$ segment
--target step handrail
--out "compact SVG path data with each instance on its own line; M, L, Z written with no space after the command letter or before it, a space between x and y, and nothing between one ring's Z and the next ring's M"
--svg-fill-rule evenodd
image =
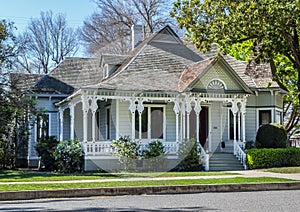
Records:
M200 157L202 157L202 160L201 158L203 165L204 163L204 167L205 171L209 171L209 154L207 153L206 152L204 148L203 147L200 142L198 142L199 148L200 146L201 153Z
M247 169L246 160L246 154L236 140L234 140L234 154L242 164L245 170Z

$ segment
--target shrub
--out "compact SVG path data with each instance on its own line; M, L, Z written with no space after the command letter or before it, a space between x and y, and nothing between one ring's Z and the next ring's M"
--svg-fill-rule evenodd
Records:
M268 168L277 167L296 166L300 166L300 149L296 148L266 148L262 149L251 149L246 151L247 156L247 160L246 162L249 169L255 169Z
M178 165L176 166L175 170L180 171L199 171L203 169L201 161L200 153L201 153L200 149L195 139L192 139L188 141L184 141L179 144L178 156L180 161Z
M255 146L258 148L285 148L287 145L287 133L283 127L284 126L278 125L280 124L271 123L273 124L269 124L263 125L258 129L256 137L256 141Z
M163 144L161 141L157 140L158 141L153 141L149 143L146 145L146 149L142 151L141 156L140 154L141 159L146 159L146 162L148 171L160 171L164 166L164 162L165 152Z
M84 154L82 150L81 145L79 141L75 139L76 140L70 140L60 141L58 144L56 149L54 153L55 159L57 163L57 167L59 172L65 173L69 173L80 172L83 170L83 166Z
M125 137L121 137L117 140L113 140L113 144L112 145L115 151L115 155L119 158L119 161L123 166L126 172L133 169L135 164L133 159L137 159L139 156L139 146L136 142L131 140L129 136L123 136Z
M52 171L56 169L56 166L54 154L53 154L57 146L59 141L57 140L56 140L55 136L51 136L49 137L45 137L45 138L38 141L35 148L40 158L42 165L42 169L49 171Z

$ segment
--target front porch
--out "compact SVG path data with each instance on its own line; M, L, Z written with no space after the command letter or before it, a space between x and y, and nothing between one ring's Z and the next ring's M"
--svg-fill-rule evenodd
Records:
M206 169L209 170L209 156L220 149L222 152L221 141L230 139L230 122L232 126L233 135L232 144L233 148L232 152L244 161L242 147L246 140L246 131L245 127L247 94L236 95L231 94L199 93L180 94L174 93L170 94L166 93L162 94L150 93L137 94L132 92L98 91L82 91L81 93L77 93L71 98L58 104L60 117L60 130L59 136L60 140L71 139L77 138L81 141L86 159L102 160L115 158L113 154L112 140L117 139L121 136L130 136L133 140L138 141L144 146L151 141L160 140L164 146L169 158L176 158L178 154L179 143L194 138L200 147ZM204 112L204 108L208 108L205 116L200 114ZM228 117L229 112L232 113L232 120Z

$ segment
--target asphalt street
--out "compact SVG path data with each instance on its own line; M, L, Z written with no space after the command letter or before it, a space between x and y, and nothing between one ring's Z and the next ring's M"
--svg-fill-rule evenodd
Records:
M269 211L275 212L278 211L299 211L300 205L299 196L300 198L300 190L287 190L283 191L270 191L248 192L205 193L191 194L163 195L147 195L131 196L99 197L82 198L60 199L48 199L17 201L0 201L0 211L144 211L148 212L157 211L176 211L180 212L185 211Z

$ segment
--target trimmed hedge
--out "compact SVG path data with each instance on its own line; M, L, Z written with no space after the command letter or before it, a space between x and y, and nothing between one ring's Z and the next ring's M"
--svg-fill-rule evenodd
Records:
M246 151L247 157L247 163L248 169L257 169L266 168L279 167L283 167L300 166L300 148L266 148L262 149L250 149Z

